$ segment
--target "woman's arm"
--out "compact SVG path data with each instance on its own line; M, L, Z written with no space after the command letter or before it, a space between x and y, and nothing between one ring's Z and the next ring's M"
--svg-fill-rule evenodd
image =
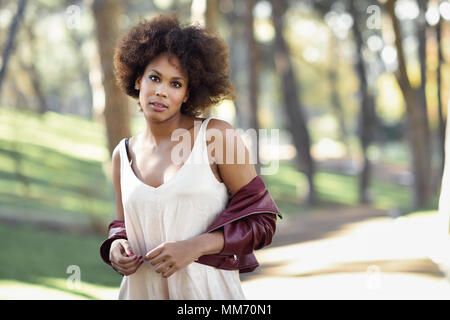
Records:
M211 134L207 134L207 141L211 141L208 149L214 151L213 157L224 183L231 195L233 195L244 186L248 184L257 174L253 164L251 163L250 154L245 144L236 131L228 122L217 119L211 119L207 129L212 129ZM191 239L193 245L201 255L217 254L223 252L225 244L224 233L223 228L217 231L203 234ZM218 134L222 137L214 136ZM233 159L230 158L233 154Z
M250 154L245 144L235 129L231 125L224 121L213 118L210 122L210 126L215 129L213 132L220 133L222 139L213 139L220 145L215 145L212 149L216 150L215 159L221 176L232 197L241 189L252 181L257 175L254 165L250 158ZM231 255L246 255L271 243L276 227L276 216L271 213L261 213L248 216L227 224L220 229L220 234L224 238L208 244L204 240L204 246L213 246L216 250L210 254ZM217 251L218 246L222 246L222 250ZM219 144L223 141L222 145Z
M198 254L195 254L199 257L203 255L218 254L223 250L224 246L224 238L223 229L209 233L205 233L193 238L188 240L190 242L193 249Z
M112 221L109 227L109 238L102 243L101 248L101 255L103 260L114 268L118 272L123 275L129 275L135 272L142 263L141 257L135 256L127 240L125 227L123 222L124 220L124 214L120 184L120 155L119 144L114 150L112 156L112 177L116 200L116 219Z

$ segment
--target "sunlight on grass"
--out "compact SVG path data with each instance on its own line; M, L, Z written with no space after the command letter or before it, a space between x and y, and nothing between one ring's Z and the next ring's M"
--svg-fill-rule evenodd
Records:
M355 177L347 176L341 174L337 174L326 172L318 172L315 180L317 187L318 192L321 199L328 202L337 202L337 203L350 205L356 203L358 198L357 195L357 182Z
M119 288L113 288L89 284L90 283L81 283L79 289L68 289L67 283L65 279L49 278L42 278L41 280L42 284L32 284L20 281L4 280L0 280L0 300L33 300L37 299L42 300L88 300L97 299L102 300L117 299Z
M49 300L71 300L85 298L78 295L65 292L57 289L51 288L46 287L41 285L31 284L18 281L8 281L0 280L0 299L5 300L32 300L36 299Z
M48 147L60 152L83 159L101 161L109 157L108 151L105 147L105 138L100 124L71 115L63 115L52 112L48 112L40 117L31 112L19 111L11 109L0 108L0 139L25 143L39 146Z

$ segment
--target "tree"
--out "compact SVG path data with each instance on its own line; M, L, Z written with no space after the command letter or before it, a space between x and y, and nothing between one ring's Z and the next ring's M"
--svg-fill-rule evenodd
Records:
M442 19L440 19L436 26L435 34L437 43L438 50L438 63L436 73L437 71L437 89L438 111L439 121L438 123L439 137L441 156L441 167L440 169L442 173L444 169L445 159L445 141L446 123L444 114L443 110L442 95L442 74L441 76L443 60L442 35Z
M375 106L374 97L369 92L366 67L365 67L363 55L363 34L361 30L358 11L356 9L354 1L349 1L349 11L353 18L354 22L352 27L354 39L356 45L357 57L357 61L355 67L358 75L360 86L359 90L361 99L360 100L360 105L359 134L363 157L364 158L363 165L360 175L359 186L359 199L361 203L370 203L368 188L369 190L369 185L371 164L367 154L367 149L373 140L376 122Z
M287 115L289 129L292 134L294 144L297 150L298 158L298 168L306 174L309 188L307 198L308 204L314 204L316 200L316 196L315 187L313 179L315 170L314 162L310 150L311 143L307 125L307 121L304 109L299 98L298 86L289 54L288 48L283 36L283 13L286 8L286 2L278 0L271 0L272 6L272 14L275 31L274 51L275 53L275 63L277 72L280 76L282 84L282 91L285 111Z
M5 78L9 60L10 57L14 48L14 41L16 37L20 21L21 21L27 4L27 0L20 0L18 4L17 11L11 23L11 24L6 45L5 45L2 57L2 66L0 70L0 94L4 78Z
M446 228L446 233L450 235L450 173L450 129L447 125L446 129L445 146L445 157L444 161L445 165L444 166L442 178L440 191L439 206L439 211L442 217L446 218L446 223L444 227ZM447 124L450 119L450 113L447 111ZM450 97L448 103L450 105Z
M27 44L29 47L31 58L27 64L25 61L20 60L19 62L22 68L26 71L29 76L33 89L38 101L38 110L40 114L43 114L49 109L46 96L41 84L40 73L37 66L35 62L37 58L36 37L34 32L35 18L33 17L29 22L24 24L24 30L26 31L27 39Z
M130 117L127 98L116 85L113 67L114 48L119 35L119 30L117 21L119 20L122 12L122 1L118 0L95 0L93 3L93 10L95 21L96 31L96 35L103 74L103 83L105 94L105 100L104 117L109 150L111 155L116 146L122 138L127 137L131 135L130 124Z
M246 35L248 48L247 52L248 64L248 85L250 109L250 127L256 131L256 144L255 149L256 151L255 168L258 174L260 173L259 150L259 136L258 107L258 73L257 69L258 55L258 48L254 36L254 32L253 23L254 25L253 11L255 0L246 0L246 17L245 21L246 29Z
M421 207L427 204L431 198L432 185L431 184L431 147L429 129L423 93L421 88L417 89L412 86L408 77L400 29L399 21L395 14L395 0L388 0L386 4L387 10L392 22L395 36L395 44L398 60L398 68L395 74L396 79L402 92L406 107L406 113L408 125L408 133L410 146L412 153L414 177L414 206ZM424 74L421 78L424 79Z
M236 7L236 0L232 2L232 9L226 14L224 16L226 20L226 24L230 26L230 36L228 37L228 41L230 56L230 61L231 73L230 77L238 96L234 102L236 115L235 118L237 127L244 127L244 119L246 114L241 107L246 105L245 102L247 94L247 90L242 90L244 79L238 75L249 66L245 62L245 54L241 54L245 51L244 34L244 29L242 26L244 20L241 16L240 12Z
M330 30L329 61L330 61L329 66L328 77L331 91L330 96L331 103L334 113L339 125L340 138L346 148L346 153L349 154L350 152L350 145L348 137L349 136L345 120L345 113L343 108L339 97L338 86L338 78L339 54L338 52L339 42L336 37L332 30Z
M218 0L208 0L206 1L205 20L205 26L210 29L216 31L217 27L217 23L219 18L219 5Z

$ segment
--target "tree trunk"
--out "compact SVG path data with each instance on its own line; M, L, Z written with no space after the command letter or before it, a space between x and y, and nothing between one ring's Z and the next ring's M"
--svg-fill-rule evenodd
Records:
M443 172L440 191L439 206L439 211L442 218L447 220L443 222L445 230L446 228L446 233L441 234L443 235L445 234L450 235L450 132L449 127L446 128L445 149L445 164ZM450 112L447 112L447 123L449 123L450 117ZM447 105L450 105L450 97L449 97Z
M427 26L426 22L425 15L427 8L427 0L417 0L420 9L419 11L419 15L417 19L417 26L416 35L419 41L419 48L418 46L419 54L419 59L421 74L421 78L420 93L422 102L421 106L425 111L424 113L425 117L423 120L424 122L428 122L427 106L426 93L426 75L427 71L426 62L426 30Z
M374 137L374 130L376 119L374 104L374 97L369 92L366 69L363 58L363 38L359 22L359 15L353 1L350 1L349 11L353 17L354 21L352 29L357 52L357 61L355 67L359 80L360 86L359 90L361 99L360 100L360 105L361 109L359 121L359 134L363 157L363 166L360 173L359 190L359 199L360 203L370 203L369 188L371 165L367 155L367 150Z
M441 18L439 22L436 26L436 37L438 50L438 63L436 73L437 71L437 92L438 110L439 124L438 122L439 137L441 157L441 167L440 169L442 173L444 169L445 159L445 141L446 123L444 114L443 110L442 95L441 88L442 90L442 78L441 73L443 58L442 41L442 33L441 28L442 20Z
M403 49L399 23L394 11L395 5L395 0L389 0L386 4L388 11L392 21L395 35L395 43L397 54L399 67L395 75L403 95L406 105L409 140L412 153L414 177L414 205L417 207L423 207L431 200L431 162L430 160L431 148L429 136L429 129L428 122L423 119L427 119L426 110L423 106L423 96L419 90L412 88L408 78L405 59Z
M104 117L108 142L108 148L111 154L116 146L122 138L130 136L130 115L128 105L128 100L125 94L117 87L113 70L113 58L115 46L119 35L118 21L122 11L122 2L118 0L95 0L93 4L93 11L95 20L97 40L103 74L103 83L105 94L105 102Z
M330 29L330 67L328 73L328 77L330 85L331 96L330 98L333 109L337 120L339 125L339 129L340 139L343 143L345 147L347 155L350 155L350 146L348 138L348 131L345 122L345 117L343 108L339 98L339 94L337 86L338 84L338 74L339 56L337 51L338 41L336 41L336 37Z
M206 28L207 28L214 32L217 32L217 24L219 17L219 5L218 0L207 0L206 3L205 20L205 24Z
M216 33L214 32L218 32L217 27L217 23L219 12L218 1L216 0L204 0L206 5L205 11L204 14L205 28L210 31ZM212 114L212 109L216 107L214 106L212 107L207 109L203 112L203 116L206 117L210 117Z
M31 57L29 65L23 61L20 61L21 67L26 70L30 77L30 80L37 98L38 102L38 110L40 114L44 114L49 108L45 94L42 89L40 75L35 62L37 60L36 55L36 51L37 52L35 47L36 39L33 28L35 23L35 18L29 24L24 26L24 28L28 37L27 41L29 46Z
M82 82L86 90L86 97L90 104L88 116L89 118L93 118L94 113L93 102L93 88L91 85L89 77L89 66L87 60L84 56L81 51L77 58L77 64L80 71ZM75 32L69 31L68 35L76 48L82 48L84 39Z
M307 198L308 205L316 202L316 194L313 179L315 169L313 160L310 151L310 145L311 145L309 133L307 127L307 120L304 113L303 107L298 99L299 94L298 87L293 68L289 55L288 49L282 34L283 29L282 12L284 11L281 6L285 6L285 1L271 0L273 13L273 19L275 30L275 61L277 72L281 76L285 111L289 122L288 126L293 137L293 141L297 150L298 158L298 168L306 174L309 188Z
M4 79L5 78L9 60L10 57L14 48L14 41L16 37L20 22L24 14L25 9L27 4L27 0L19 0L17 11L11 23L11 24L6 45L5 45L2 57L2 65L0 71L0 96L1 94L1 90Z
M246 35L248 48L247 52L248 64L248 85L250 109L250 127L256 131L256 145L252 147L256 150L255 155L256 159L252 159L256 162L255 167L257 173L260 174L259 145L259 133L258 110L258 75L257 66L258 58L257 45L254 36L254 30L253 26L254 20L253 15L253 11L255 0L246 0Z
M231 73L230 77L237 93L237 97L234 103L236 125L239 129L244 127L244 119L245 113L242 113L241 105L245 106L244 100L245 94L245 90L240 91L242 87L241 82L241 77L237 76L241 73L237 70L242 70L245 63L240 49L243 45L244 38L241 25L243 20L236 10L231 10L226 17L227 18L226 22L230 27L231 34L229 38L230 65L231 69Z

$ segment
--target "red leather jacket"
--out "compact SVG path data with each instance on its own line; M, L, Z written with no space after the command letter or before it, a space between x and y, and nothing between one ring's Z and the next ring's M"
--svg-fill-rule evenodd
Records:
M261 248L270 244L276 229L276 216L282 217L275 203L268 192L262 179L258 175L232 196L226 207L217 217L205 232L212 232L216 230L223 229L224 237L224 246L222 251L218 254L201 256L195 262L227 270L239 270L240 273L251 272L259 265L252 251ZM100 249L101 257L106 263L111 264L109 260L109 251L112 242L117 239L127 239L124 222L115 220L109 224L109 234L108 239L103 242Z

